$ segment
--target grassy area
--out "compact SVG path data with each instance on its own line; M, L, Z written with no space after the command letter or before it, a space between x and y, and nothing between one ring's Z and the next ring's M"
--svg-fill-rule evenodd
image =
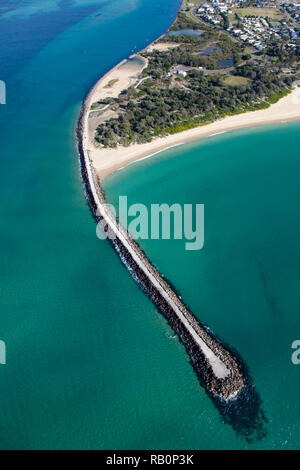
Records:
M183 132L183 131L209 124L210 124L214 121L210 121L200 122L202 121L197 122L190 120L192 121L186 121L181 124L177 124L166 129L165 133L168 134L175 134L179 132Z
M200 28L205 30L210 28L210 26L205 23L195 16L193 15L191 11L179 11L179 12L175 21L170 30L186 29L187 28L195 29Z
M279 10L275 8L263 8L251 7L247 7L245 8L238 8L233 10L235 14L236 12L240 17L253 16L269 17L272 20L278 21L280 20L284 17L283 16Z
M239 76L238 76L229 75L224 78L223 83L228 86L234 86L236 87L246 85L248 84L250 80L248 78Z
M270 104L274 104L284 97L291 93L291 90L287 89L285 90L283 90L272 95L268 100L268 101Z
M105 85L104 88L109 88L113 87L113 85L117 83L119 80L120 79L113 79L109 81L108 84Z

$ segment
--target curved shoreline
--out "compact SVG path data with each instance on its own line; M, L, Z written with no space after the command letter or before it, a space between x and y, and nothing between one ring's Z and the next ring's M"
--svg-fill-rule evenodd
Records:
M139 160L151 157L163 151L176 146L195 141L202 139L201 138L236 130L285 122L296 121L300 121L300 85L298 83L288 96L286 96L266 109L247 112L224 117L208 124L201 125L175 134L154 138L151 142L142 144L132 144L127 147L121 147L119 146L115 149L96 149L94 145L94 139L92 140L91 159L100 180L104 179L108 175L113 172L124 168L129 164ZM91 106L94 92L101 83L117 70L120 66L141 53L150 49L164 37L167 32L176 21L177 14L170 27L156 39L146 46L118 63L97 80L86 96L85 100L86 106ZM185 0L182 0L177 12L180 12Z
M247 440L264 435L264 428L266 420L264 413L261 407L262 402L252 383L247 367L238 353L230 348L222 342L206 327L199 322L188 309L165 278L161 276L150 262L143 251L138 247L125 230L121 230L116 239L109 241L129 273L167 321L183 345L189 357L189 361L193 368L201 386L205 389L220 413L225 423L230 424L237 433ZM97 223L102 220L104 215L109 223L116 224L111 215L101 213L101 208L105 206L106 202L97 174L92 166L85 148L85 137L84 133L89 93L82 106L77 128L77 140L81 174L86 198L93 217ZM201 338L202 342L225 366L230 371L229 375L223 378L216 377L211 364L206 356L177 314L178 310L185 316L197 335ZM131 254L137 254L137 259L147 267L144 271ZM157 281L155 286L147 272L152 272ZM129 243L129 247L122 242L122 234Z
M236 130L294 121L300 121L300 89L296 88L288 95L264 110L252 111L223 118L216 121L171 135L154 139L150 143L140 144L134 144L127 147L119 147L115 149L103 149L91 148L92 159L98 175L102 179L113 172L127 166L127 165L139 160L150 157L158 153L173 147L187 143L196 141L202 138ZM97 83L101 82L101 78Z
M89 141L88 128L88 120L94 92L99 83L99 80L86 96L81 111L77 131L78 144L81 166L81 172L87 199L94 218L98 222L104 220L107 225L116 235L115 240L109 240L132 276L164 316L177 334L187 350L194 369L201 383L210 394L226 400L237 396L245 386L239 365L234 356L210 333L199 322L181 301L171 287L150 262L146 256L123 227L119 226L107 206L104 194L100 186L98 177L89 155L88 145ZM114 69L124 62L123 60ZM107 77L108 73L101 80Z
M159 310L166 318L184 345L190 357L194 368L201 382L205 387L207 391L225 399L234 398L243 388L244 384L239 366L232 355L210 334L205 329L188 310L168 284L149 261L146 256L125 230L119 226L106 205L106 201L94 168L89 157L87 147L87 122L89 113L90 99L89 93L82 108L78 125L77 133L82 175L86 197L95 220L98 222L103 220L116 235L115 239L110 241L123 262L131 274Z
M108 77L111 71L109 71L101 79L96 82L87 95L82 106L77 128L77 139L82 178L87 201L93 216L96 222L103 221L116 235L115 239L109 241L130 274L168 322L185 348L191 363L200 383L205 389L226 422L232 425L237 432L243 434L246 440L251 433L260 433L263 425L264 414L261 408L261 401L254 387L246 366L238 353L217 338L208 328L201 324L181 300L171 285L155 268L144 253L124 228L119 226L116 220L108 208L104 193L100 185L100 177L89 155L89 134L88 120L94 92L100 81ZM124 60L111 69L114 70L122 64Z

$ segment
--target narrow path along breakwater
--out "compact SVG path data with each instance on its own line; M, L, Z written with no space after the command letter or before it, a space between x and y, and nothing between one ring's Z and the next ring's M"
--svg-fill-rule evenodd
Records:
M117 221L109 209L95 169L89 155L88 145L89 141L89 118L91 110L94 86L84 101L78 125L78 142L82 175L85 187L86 196L94 218L115 234L115 238L111 242L113 246L132 275L159 310L165 317L184 345L189 355L193 367L201 383L210 394L226 400L236 397L244 387L243 375L239 364L235 357L204 327L186 307L167 282L150 262L144 253L134 241L130 235Z
M101 179L104 173L96 167L91 150L93 146L93 125L89 127L93 118L94 105L99 99L99 94L107 93L107 83L111 83L112 74L121 67L123 72L126 61L122 61L98 81L89 92L82 106L77 127L77 139L81 171L86 198L95 221L100 222L104 229L114 233L116 237L108 239L131 275L164 317L177 335L184 346L189 356L191 364L201 384L204 388L223 418L224 422L230 424L237 433L249 442L258 439L262 439L266 434L265 428L267 420L263 411L261 399L254 386L246 365L238 353L218 339L208 328L201 324L183 302L174 289L150 262L146 255L123 227L119 224L110 210L101 187ZM127 72L123 83L127 83L131 86L139 80L140 76L139 72L133 76L131 67L128 76ZM121 83L115 82L117 88L119 93ZM116 92L110 89L111 94Z

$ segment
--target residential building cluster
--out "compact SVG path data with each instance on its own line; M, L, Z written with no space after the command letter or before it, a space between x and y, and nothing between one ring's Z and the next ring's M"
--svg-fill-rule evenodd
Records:
M285 9L285 10L293 19L299 23L300 23L300 3L298 2L284 2L280 4L280 7Z
M212 24L217 25L222 25L224 22L222 15L232 13L232 9L237 7L244 3L243 0L212 0L214 1L204 3L198 8L196 13L204 20Z
M275 22L264 16L249 16L245 17L238 15L238 9L233 13L233 9L241 8L245 6L244 0L207 0L194 12L203 20L210 23L227 29L227 31L241 41L255 48L259 51L265 49L270 41L285 42L287 49L299 48L298 42L300 35L300 24L297 22L300 21L300 3L285 3L281 5L293 19L291 21L288 16L284 20ZM257 3L257 7L276 7L275 3L271 1L262 1Z
M231 27L227 30L242 41L254 47L258 50L264 50L267 46L267 42L271 40L281 40L280 29L275 28L263 17L248 18L244 17L239 20L239 27Z

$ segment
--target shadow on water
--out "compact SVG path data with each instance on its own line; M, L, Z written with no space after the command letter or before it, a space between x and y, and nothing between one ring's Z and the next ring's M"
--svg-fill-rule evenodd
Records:
M254 385L247 365L239 353L220 338L214 333L205 324L201 323L201 326L225 348L231 355L237 363L244 380L244 387L236 398L227 401L208 392L204 382L203 377L196 372L196 374L201 385L204 388L218 410L224 422L232 427L238 436L250 443L264 439L267 434L267 426L268 420L262 407L263 403L261 398ZM169 279L162 275L176 295L182 300L182 296L180 291ZM192 361L190 362L194 370ZM190 311L192 310L185 304Z
M213 394L208 391L204 380L202 374L195 370L191 359L190 362L197 376L200 383L218 410L224 422L230 425L239 437L250 443L264 439L267 435L267 426L268 420L262 406L263 402L253 383L248 367L238 352L223 341L216 335L205 325L200 322L202 327L213 337L227 350L238 365L238 368L243 377L244 387L237 397L227 401ZM173 291L182 300L181 292L172 284L169 279L162 275ZM136 279L132 271L131 276L134 278L142 290L144 290L137 275ZM190 312L192 310L185 304Z
M280 308L279 303L275 297L274 293L272 291L271 286L269 286L268 278L268 274L267 273L260 262L257 262L258 268L258 274L261 281L264 296L266 303L270 309L275 318L282 318L283 316L283 312Z
M249 443L264 439L267 435L267 425L268 421L262 407L262 400L255 388L247 366L237 351L225 343L219 338L205 325L201 323L201 326L225 348L236 362L239 370L242 375L244 384L243 388L236 398L226 400L208 391L203 374L199 369L195 369L191 355L191 351L187 351L190 357L190 362L197 376L200 383L218 410L224 422L230 425L239 437L245 440ZM143 275L141 277L141 271L128 253L119 241L108 240L119 256L123 264L140 288L150 299L164 316L163 308L159 308L151 293ZM96 213L96 206L90 189L89 182L85 170L84 156L82 151L81 128L81 118L80 118L77 131L79 156L80 155L82 176L85 187L86 196L90 209L95 220L98 221ZM162 275L178 298L182 299L180 292L166 277ZM176 330L170 319L166 319L182 343L185 343L180 334ZM146 254L141 250L146 259Z
M223 400L218 397L210 395L210 397L221 415L224 423L231 425L238 436L250 443L264 439L267 434L267 426L268 420L262 407L263 403L261 398L254 385L247 366L244 362L239 353L226 345L226 349L230 352L237 362L244 379L245 386L244 387L237 397L228 401Z

